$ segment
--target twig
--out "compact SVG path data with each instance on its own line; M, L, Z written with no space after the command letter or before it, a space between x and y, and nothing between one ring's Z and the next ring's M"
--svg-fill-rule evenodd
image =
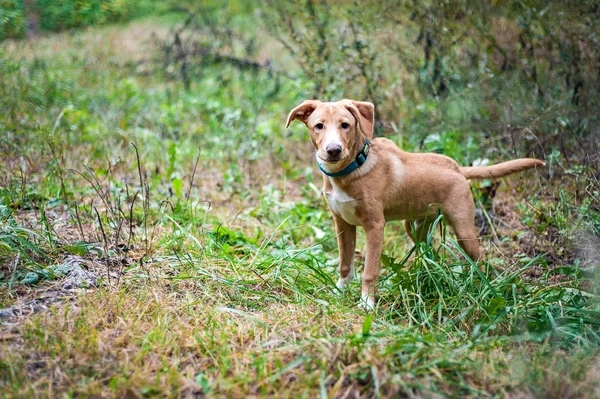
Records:
M140 183L142 188L143 202L144 224L144 230L145 252L147 256L149 253L148 233L147 224L147 219L149 196L149 192L148 187L145 183L142 172L140 157L138 148L134 142L131 143L135 150L137 160L139 177L140 179Z
M136 191L132 200L130 204L129 215L129 230L128 247L131 247L131 242L133 238L134 234L133 229L133 210L139 191Z
M103 237L105 249L104 247L104 257L106 265L107 281L109 284L110 282L110 271L108 253L108 242L99 213L95 206L94 208L93 206L94 211L95 211L100 228Z
M75 213L77 222L82 238L82 239L85 243L86 240L82 226L82 225L78 211L78 206L76 203L74 209L75 209Z
M186 201L189 200L191 193L196 172L200 157L201 153L201 148L199 148L198 156L197 156L193 170L192 176L191 176L188 190L186 194Z

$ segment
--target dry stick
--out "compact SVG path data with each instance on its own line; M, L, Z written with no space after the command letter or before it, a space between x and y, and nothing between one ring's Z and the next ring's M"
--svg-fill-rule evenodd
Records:
M121 278L123 273L124 266L125 268L125 263L124 261L126 257L123 257L122 259L121 257L119 271L117 277L116 289L120 287Z
M19 198L21 201L22 197L26 191L27 183L27 175L25 171L23 171L20 167L21 177L20 198ZM10 177L8 179L8 183L6 184L10 185ZM10 175L11 174L7 175L10 176Z
M111 214L115 214L113 207L108 194L104 193L104 192L101 188L103 187L95 175L87 165L83 165L90 174L96 183L98 188L98 194L100 195Z
M118 223L118 227L115 236L115 247L118 248L118 244L120 237L122 226L127 218L122 209L121 199L121 195L117 195L119 196L115 196L116 206L114 217ZM109 161L109 172L113 179L115 179L114 172L112 166ZM126 201L129 197L127 183L125 183L126 189Z
M85 243L86 240L82 226L82 225L78 211L78 206L79 205L75 204L75 213L77 222L82 238L82 239Z
M146 203L148 199L148 192L147 187L144 182L138 148L134 142L131 143L135 150L136 154L138 170L140 182L142 189L143 200L144 220L145 245L146 256L148 253L148 245L147 222L147 207Z
M197 156L193 170L192 177L191 175L188 192L186 194L186 200L189 200L196 172L200 157L201 153L201 148L199 148L198 156Z
M241 214L242 210L239 210L235 215L232 220L231 223L232 227L233 225L236 221L239 215Z
M124 179L126 191L126 201L124 202L129 203L131 199L131 198L129 190L129 185L127 181L125 180ZM127 250L129 250L129 242L131 235L132 234L129 235L127 245ZM129 229L130 233L131 233L131 219L129 219ZM121 212L123 215L125 219L126 217L121 210Z
M94 204L94 198L91 198L90 209L85 208L85 203L84 205L84 209L90 218L91 219L95 218L94 217L92 210L93 210ZM96 231L96 239L99 244L102 241Z
M85 213L90 220L93 220L95 217L92 209L94 205L94 198L90 196L91 202L89 206L89 209L87 208L85 202L84 204L85 195L82 199L82 203L83 209ZM98 235L96 233L95 239L96 239L95 243L96 242L100 243L102 241ZM90 240L94 239L94 237L91 237Z
M262 276L256 271L254 269L250 269L250 271L258 277L270 288L272 288L272 285Z
M148 256L150 251L148 238L147 219L148 212L149 208L149 186L145 183L141 167L141 163L138 148L134 142L131 143L135 150L141 187L142 187L143 209L144 237L144 247L145 252L139 260L141 268L145 271L150 281L152 277L150 274L150 270L145 267L144 262L144 258Z
M116 196L116 206L120 214L121 215L117 215L118 217L117 223L118 223L116 231L113 228L114 234L114 242L115 250L118 251L119 247L118 243L121 230L123 222L124 219L120 216L124 214L123 213L120 208L121 208L121 203L120 196Z
M48 240L52 248L54 248L52 237L52 234L56 235L55 236L60 238L56 231L54 229L47 217L45 208L44 207L44 203L43 201L40 205L39 209L40 213L40 219L42 222L45 229L45 232Z
M133 209L139 193L139 191L137 191L134 195L133 199L130 204L129 215L129 230L128 247L131 247L131 242L134 236L133 225Z
M118 222L117 231L116 229L114 240L115 245L115 249L118 251L120 251L119 244L119 239L121 232L122 227L126 219L122 218L120 218Z
M67 196L66 187L64 183L64 176L63 169L60 165L59 161L63 161L63 159L59 159L58 153L56 149L55 143L53 141L54 137L54 133L60 121L68 108L64 108L59 115L52 129L51 139L48 142L59 173L58 173L60 181L62 196L68 207L68 200Z
M97 183L98 182L98 186L91 180L85 175L79 171L75 169L69 169L69 171L74 172L78 174L82 177L89 183L105 205L110 211L111 207L108 202L108 201L103 192L101 189L101 187L100 183L95 178L92 171L86 166L84 164L84 166L88 171Z
M206 211L209 212L212 207L212 202L209 200L200 200L199 203L208 203L208 207Z
M232 56L215 52L211 49L206 47L204 48L200 47L192 51L186 52L182 52L179 54L192 56L199 55L205 57L211 57L215 63L228 63L238 67L247 67L255 70L259 70L263 69L273 73L287 78L294 81L297 78L283 71L273 68L267 63L261 63L251 59Z
M105 247L104 252L105 252L104 257L106 265L107 279L108 284L110 285L110 270L108 254L108 243L107 239L99 213L95 206L93 209L95 211L103 237Z
M147 226L147 222L149 211L150 198L149 185L146 180L145 187L145 189L146 195L144 199L144 220L146 232L148 230ZM147 236L146 235L147 249L147 254L150 255L152 243L152 241L149 241Z

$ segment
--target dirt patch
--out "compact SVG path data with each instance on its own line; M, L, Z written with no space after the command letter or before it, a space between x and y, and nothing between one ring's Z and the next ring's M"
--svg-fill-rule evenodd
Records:
M600 239L592 234L581 232L572 237L568 237L556 227L550 226L543 229L529 226L523 222L523 212L519 210L519 204L528 204L527 196L513 187L506 187L495 193L492 207L489 212L497 238L492 241L496 249L492 256L502 258L512 264L516 258L534 258L541 255L545 261L546 266L536 265L526 270L523 276L526 280L533 280L541 278L546 271L563 267L570 268L579 261L579 268L593 267L600 263ZM552 274L548 283L559 283L571 279L561 274Z

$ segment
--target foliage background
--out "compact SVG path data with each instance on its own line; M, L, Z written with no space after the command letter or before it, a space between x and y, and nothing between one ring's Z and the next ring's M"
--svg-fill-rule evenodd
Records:
M45 31L55 31L126 21L153 12L165 11L169 6L168 2L145 0L69 0L63 1L41 0L31 0L32 7L39 16L41 29ZM0 6L0 40L11 38L20 38L24 37L27 27L25 7L22 0L3 0Z

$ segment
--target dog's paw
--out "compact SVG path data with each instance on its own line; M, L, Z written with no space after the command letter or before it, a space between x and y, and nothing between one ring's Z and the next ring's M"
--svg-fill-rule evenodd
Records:
M372 296L367 295L363 295L360 302L358 306L362 309L367 312L370 312L374 310L375 306L375 298Z
M350 271L347 276L342 278L341 276L339 277L336 285L338 289L342 290L343 289L350 284L354 277L355 271L354 266L354 262L353 264L352 262Z
M338 289L342 290L343 289L347 286L349 285L353 278L353 277L352 273L349 273L345 278L339 277L336 285Z

